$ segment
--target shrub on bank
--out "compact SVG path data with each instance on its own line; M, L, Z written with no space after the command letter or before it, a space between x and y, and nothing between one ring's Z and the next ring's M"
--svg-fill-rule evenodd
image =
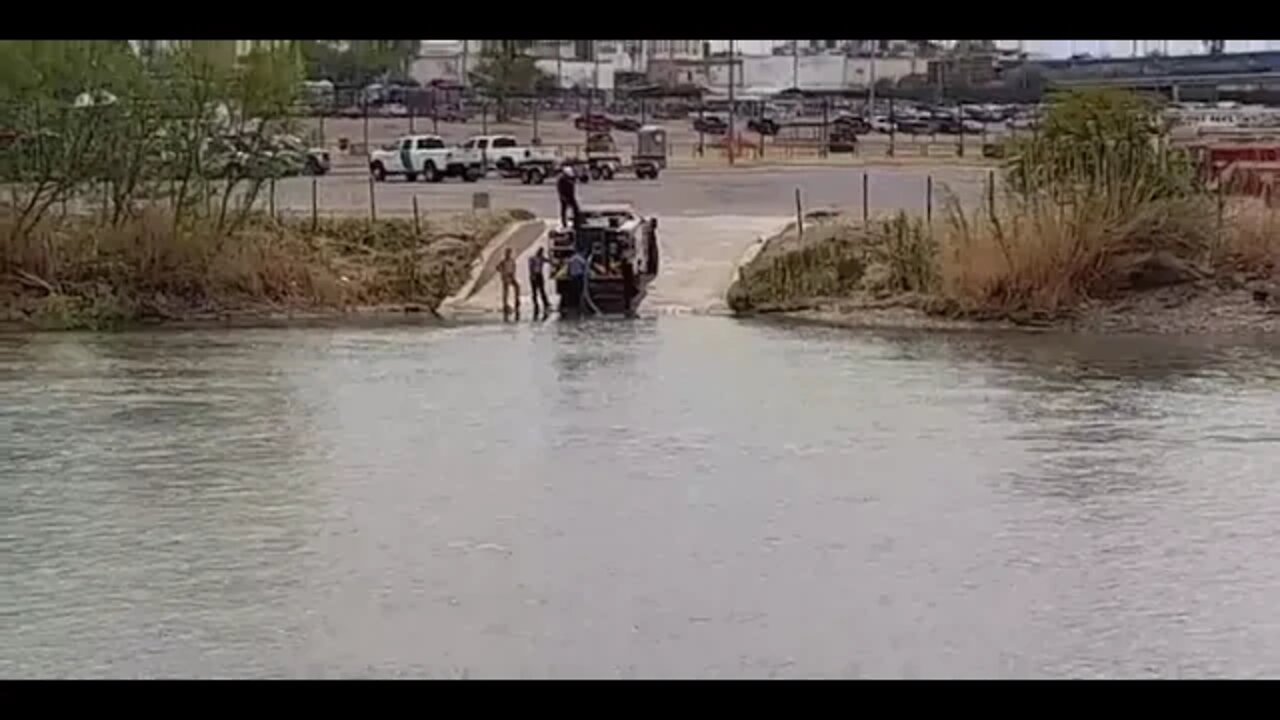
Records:
M48 329L111 327L147 319L162 319L228 311L334 310L391 303L416 303L433 309L466 281L472 263L490 239L514 219L510 212L427 216L416 231L412 220L321 219L314 227L309 219L277 220L253 214L236 230L219 232L196 221L176 224L170 212L153 207L115 224L88 217L45 218L36 228L12 234L12 215L0 208L0 304L6 319Z
M1235 273L1270 275L1280 246L1280 223L1275 212L1252 204L1247 211L1219 212L1218 200L1205 191L1187 154L1169 146L1152 105L1128 93L1106 89L1066 93L1053 100L1038 135L1012 142L1000 189L992 187L982 206L966 211L953 197L946 200L940 219L931 227L902 215L891 221L877 220L865 225L841 218L812 230L813 239L786 253L764 253L742 272L729 297L735 310L785 309L859 295L912 294L929 296L928 309L960 315L995 316L1028 313L1054 315L1069 311L1084 300L1204 277L1214 270L1229 268ZM842 263L860 268L857 282L837 270Z

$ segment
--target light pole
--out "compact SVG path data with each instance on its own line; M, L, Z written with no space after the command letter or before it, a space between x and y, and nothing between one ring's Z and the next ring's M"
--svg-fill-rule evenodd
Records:
M792 88L798 88L798 40L792 40L793 68L793 81Z
M734 160L735 126L734 81L734 40L730 39L729 44L728 91L729 115L729 120L728 125L729 129L728 158L728 163L733 166Z

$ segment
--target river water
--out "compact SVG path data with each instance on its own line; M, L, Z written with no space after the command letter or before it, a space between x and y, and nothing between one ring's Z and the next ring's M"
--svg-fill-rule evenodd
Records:
M443 328L315 329L0 337L0 676L613 677L1259 676L1280 674L1280 563L1270 556L1280 538L1280 431L1276 430L1280 353L1265 345L1223 341L856 332L671 314L632 322L481 324Z

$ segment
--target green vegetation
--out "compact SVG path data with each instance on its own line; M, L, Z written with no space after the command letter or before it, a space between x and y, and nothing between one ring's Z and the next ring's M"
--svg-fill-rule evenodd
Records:
M465 280L470 265L486 242L513 218L508 214L476 214L457 219L428 216L417 230L411 221L322 221L273 219L262 214L262 191L282 170L277 140L294 129L289 114L299 88L302 67L294 50L262 50L233 63L197 44L139 59L126 44L110 41L6 41L0 42L0 245L0 319L42 328L109 327L146 318L178 318L207 313L349 308L395 302L433 306Z
M535 58L516 51L515 41L508 41L503 46L488 48L481 57L479 65L470 74L473 87L496 99L499 123L505 121L507 99L513 96L529 95L554 89L554 78L537 67Z
M488 242L518 216L514 213L473 213L422 217L416 230L412 220L322 219L313 226L311 219L275 219L253 212L235 231L217 231L201 218L189 218L176 229L170 212L153 207L120 223L105 223L95 217L46 218L18 243L6 241L0 261L0 323L47 329L107 329L145 322L240 314L253 317L292 312L335 312L390 305L416 305L432 311L466 282L472 265ZM0 232L10 232L5 219L0 219Z
M353 40L342 42L327 40L309 40L298 42L307 78L318 80L329 80L338 85L362 87L373 82L384 82L407 78L410 64L416 56L420 41L406 40Z
M1189 157L1169 145L1152 106L1130 93L1106 90L1065 93L1054 98L1040 134L1011 142L1000 191L991 187L987 202L967 211L951 196L932 227L902 216L864 225L839 218L807 228L804 241L787 234L743 270L730 295L730 305L740 312L795 309L838 299L914 296L922 309L961 317L1063 316L1087 300L1112 298L1127 292L1209 278L1216 272L1268 276L1275 265L1280 225L1274 212L1243 203L1224 212L1201 184Z

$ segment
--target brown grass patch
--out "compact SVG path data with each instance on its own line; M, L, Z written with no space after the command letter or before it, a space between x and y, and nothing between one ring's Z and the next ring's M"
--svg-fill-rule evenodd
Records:
M0 211L0 303L7 320L48 328L101 328L152 318L163 319L230 310L336 310L391 303L412 303L434 308L466 280L471 264L489 241L514 219L506 212L427 216L416 231L412 220L323 219L313 228L309 220L274 220L258 215L233 232L215 233L195 222L175 230L171 214L150 208L136 218L111 227L89 218L46 219L28 232L13 234L12 216Z

